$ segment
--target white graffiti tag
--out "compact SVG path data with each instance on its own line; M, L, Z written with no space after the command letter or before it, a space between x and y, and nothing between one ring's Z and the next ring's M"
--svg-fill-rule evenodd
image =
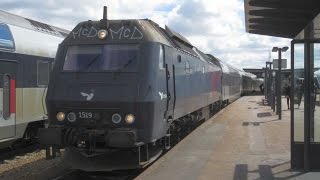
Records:
M106 31L107 33L107 37L109 34L110 39L121 40L121 39L128 40L138 40L143 39L144 36L141 30L139 30L136 26L132 27L121 26L120 28L116 29L110 29ZM72 32L73 37L74 39L82 37L91 38L97 37L98 35L98 30L94 27L93 26L90 28L81 28Z
M164 92L159 92L159 93L161 100L164 99L168 98L167 97L167 94L163 93Z
M92 26L90 29L84 28L81 27L81 28L73 32L72 33L74 39L76 38L83 37L92 38L97 36L98 34L98 30L94 27Z

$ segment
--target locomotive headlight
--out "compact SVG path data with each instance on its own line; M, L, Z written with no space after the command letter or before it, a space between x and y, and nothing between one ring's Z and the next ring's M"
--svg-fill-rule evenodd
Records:
M126 123L131 124L135 121L135 118L133 114L127 114L125 118Z
M58 112L56 116L57 120L60 121L64 121L65 119L65 113L63 112Z
M105 30L100 30L99 29L98 34L99 39L105 39L107 35L107 31Z
M121 122L121 115L117 113L116 113L112 115L112 122L116 124L117 124Z
M67 117L68 121L73 122L76 120L76 114L73 112L69 112L71 113L68 113Z

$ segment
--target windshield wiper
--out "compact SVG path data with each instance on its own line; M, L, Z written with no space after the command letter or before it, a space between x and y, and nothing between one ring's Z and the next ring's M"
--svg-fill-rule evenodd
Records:
M98 56L99 58L101 54L98 54L95 56L91 59L90 59L88 64L80 69L79 72L81 72L89 68L98 58Z
M124 67L119 68L116 70L114 71L117 72L122 72L128 65L132 63L132 61L137 57L135 56L131 57L133 58L128 59L128 62L124 65L122 66Z

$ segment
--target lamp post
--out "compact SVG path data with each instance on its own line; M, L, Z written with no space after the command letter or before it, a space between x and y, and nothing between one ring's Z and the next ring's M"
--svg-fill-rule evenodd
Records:
M273 47L272 50L272 52L278 52L278 70L277 87L277 109L279 118L280 120L282 115L281 110L281 54L282 52L286 52L288 49L288 47L286 46L281 48L277 47Z

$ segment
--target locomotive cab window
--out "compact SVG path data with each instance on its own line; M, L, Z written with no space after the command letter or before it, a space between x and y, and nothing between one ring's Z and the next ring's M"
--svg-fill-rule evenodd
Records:
M0 22L0 50L3 49L3 50L7 50L11 51L14 50L14 41L11 33L9 27L5 24L1 24Z
M68 47L63 68L64 71L79 72L115 72L113 71L120 72L137 72L138 68L138 53L139 45L135 44L118 44L114 45L108 44L110 45L77 45Z
M165 68L164 55L164 48L161 44L160 48L159 57L159 69L161 69L161 70Z
M37 85L40 86L46 86L48 84L49 78L49 63L46 61L39 60L37 63Z

